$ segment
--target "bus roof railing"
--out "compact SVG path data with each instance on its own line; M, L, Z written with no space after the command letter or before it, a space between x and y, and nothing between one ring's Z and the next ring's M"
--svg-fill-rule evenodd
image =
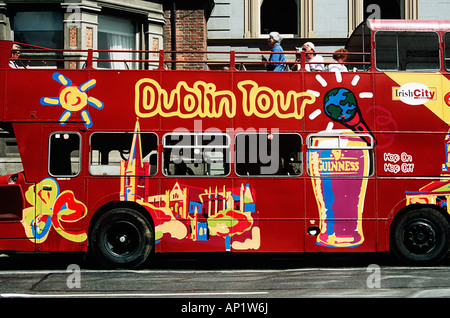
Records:
M300 65L300 70L306 70L306 64L316 64L316 62L306 62L306 52L288 51L281 52L261 51L198 51L179 50L175 51L159 50L105 50L83 49L52 49L21 43L17 43L22 47L26 46L32 48L21 48L17 50L28 56L15 59L25 67L33 62L37 63L42 62L45 67L50 62L54 63L73 62L82 64L80 68L89 69L94 69L94 63L124 63L126 69L130 69L127 63L150 63L158 70L168 70L167 64L171 64L228 65L230 70L236 70L236 65L265 65L269 63L274 64ZM242 59L241 56L238 60L236 56L269 55L272 54L284 54L287 58L285 62L272 62L265 60L248 58ZM346 56L358 56L362 57L361 61L346 61L345 64L350 65L359 65L370 66L370 53L365 52L346 52ZM331 57L336 52L315 52L329 58L322 63L326 65L336 64ZM224 58L215 59L209 58L213 55L228 56L228 59ZM300 61L294 59L298 55L300 55ZM171 58L173 54L177 57L175 60ZM40 68L36 64L31 67Z

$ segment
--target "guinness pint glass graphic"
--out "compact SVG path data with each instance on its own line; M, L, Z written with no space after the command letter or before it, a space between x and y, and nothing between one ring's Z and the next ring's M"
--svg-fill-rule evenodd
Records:
M350 131L345 131L321 133L315 134L309 138L308 167L318 208L320 221L320 233L317 238L317 244L332 247L352 247L360 245L364 240L362 225L362 219L367 183L370 172L372 142L368 144L366 140L372 141L371 135L360 136Z

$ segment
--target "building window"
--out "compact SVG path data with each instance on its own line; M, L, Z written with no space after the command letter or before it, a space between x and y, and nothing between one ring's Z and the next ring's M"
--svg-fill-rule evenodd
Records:
M399 1L385 0L364 0L364 8L365 10L364 15L364 19L370 18L371 19L375 18L388 19L402 19L403 0Z
M398 0L394 1L390 0L363 0L364 12L364 19L381 19L418 19L419 0Z
M245 0L244 5L244 27L245 31L244 36L247 38L256 38L263 34L267 34L273 31L276 31L284 35L304 37L314 37L313 12L314 5L312 0L289 0L285 1L267 0Z
M278 0L263 0L260 10L261 23L261 27L260 34L267 34L273 31L277 31L281 34L291 34L295 35L298 34L298 26L299 28L298 17L299 11L298 4L298 0L286 0L281 2Z
M129 52L116 52L119 51L125 51L136 50L136 24L129 19L124 18L101 15L98 18L98 50L110 50L113 52L100 52L99 59L110 60L112 61L102 61L98 62L98 67L101 68L124 69L133 69L136 67L132 61L134 58L135 53Z
M19 11L13 16L12 27L14 34L14 41L52 49L62 49L64 45L63 18L63 13L58 11ZM31 52L24 52L20 55L22 59L30 58L55 59L62 59L61 53L54 52L50 52L47 54L37 56ZM46 61L44 65L42 61L32 61L26 66L53 66L57 65L55 61ZM30 47L22 47L27 49Z

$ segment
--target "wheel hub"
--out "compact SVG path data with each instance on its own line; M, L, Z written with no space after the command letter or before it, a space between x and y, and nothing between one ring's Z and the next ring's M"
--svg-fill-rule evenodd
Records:
M413 252L418 254L427 253L435 247L436 243L436 233L434 227L429 223L423 220L415 220L409 224L406 228L405 235L405 244L408 249Z
M140 235L138 230L132 223L128 222L117 222L108 229L106 237L106 247L109 252L113 255L117 257L126 257L134 253L138 249L140 240Z

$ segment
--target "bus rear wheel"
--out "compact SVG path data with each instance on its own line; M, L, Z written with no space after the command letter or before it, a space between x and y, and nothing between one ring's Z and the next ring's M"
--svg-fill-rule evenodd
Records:
M105 266L109 268L126 268L130 269L137 268L145 262L153 250L154 246L154 232L153 228L147 219L142 215L134 210L126 208L117 208L107 212L98 219L93 228L91 238L91 245L93 253L98 260Z
M446 218L440 213L432 208L421 208L406 213L393 221L390 233L390 243L391 249L398 258L404 262L411 265L434 265L440 263L447 255L449 247L450 233L450 226Z

